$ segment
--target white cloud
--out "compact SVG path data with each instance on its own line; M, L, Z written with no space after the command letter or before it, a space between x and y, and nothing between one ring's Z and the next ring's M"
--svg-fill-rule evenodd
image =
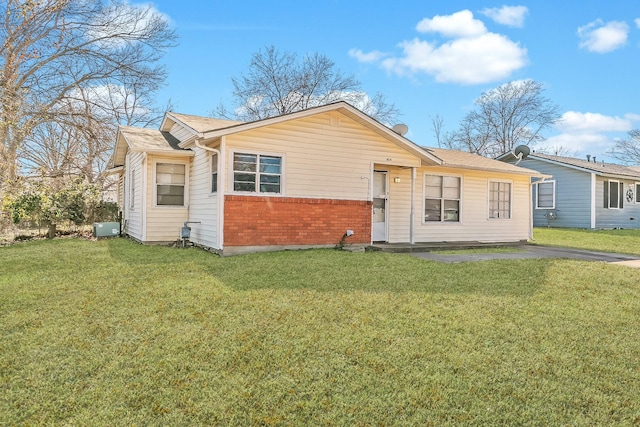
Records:
M611 116L607 116L599 113L585 113L569 111L564 113L561 120L557 126L562 132L577 134L602 133L611 132L627 132L633 128L633 120L629 118L623 118Z
M439 82L466 84L482 84L507 78L515 71L523 67L528 63L527 50L504 35L489 32L483 23L473 17L473 13L467 9L450 15L422 19L416 26L416 30L422 33L435 33L448 39L444 41L435 40L427 41L420 38L402 41L398 45L402 50L401 55L393 56L376 50L366 53L358 49L351 49L348 54L361 62L371 63L376 61L386 70L402 76L423 73L433 76Z
M634 128L635 123L640 121L640 115L630 113L622 117L605 115L598 113L568 111L563 114L562 119L556 126L560 134L549 137L544 142L544 146L560 147L566 151L579 153L577 157L582 157L587 154L594 155L600 159L606 160L606 154L615 144L616 139L626 137L628 131Z
M599 19L577 29L577 33L581 40L579 46L586 49L591 52L600 53L606 53L618 49L626 43L629 30L629 26L625 22L617 21L611 21L605 24L602 20Z
M358 62L366 63L370 63L377 62L388 55L382 52L376 50L366 53L359 49L354 48L349 50L348 55L358 60Z
M500 8L485 8L480 13L490 18L500 24L519 28L523 27L525 15L529 12L527 6L503 6Z
M472 37L481 35L487 32L485 25L481 21L474 19L472 11L464 10L450 15L442 16L438 15L432 18L425 18L417 24L416 29L418 32L427 33L427 32L438 33L446 37L458 38L459 37Z
M411 73L423 72L434 76L437 82L444 82L468 84L479 84L506 78L515 70L523 67L527 63L526 50L514 43L504 36L492 33L486 33L477 37L456 39L450 42L439 45L416 39L401 43L404 55L400 58L388 58L381 63L383 67L400 75Z
M578 157L582 157L586 154L595 155L601 159L604 155L612 146L614 142L612 138L604 134L588 134L584 135L578 134L559 134L546 139L543 144L547 147L556 147L561 149L566 152L575 153Z
M634 21L637 27L640 28L640 18L636 18Z

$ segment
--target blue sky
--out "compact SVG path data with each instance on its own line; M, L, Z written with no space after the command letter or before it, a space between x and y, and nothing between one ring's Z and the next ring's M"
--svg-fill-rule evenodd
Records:
M355 75L369 94L382 93L402 112L401 121L409 127L407 137L419 145L436 146L431 119L437 115L443 118L446 131L453 131L481 93L513 80L532 79L545 85L545 95L560 106L563 116L562 123L546 134L548 139L541 146L556 148L580 157L590 154L605 160L615 138L625 138L629 130L640 127L640 4L630 0L533 1L509 3L484 1L389 1L367 0L283 1L154 0L153 5L170 20L179 37L179 45L168 52L164 59L169 71L168 85L159 92L158 103L163 104L171 98L177 112L208 116L220 102L232 106L232 77L246 73L252 54L269 45L297 54L320 53L330 58L342 72Z

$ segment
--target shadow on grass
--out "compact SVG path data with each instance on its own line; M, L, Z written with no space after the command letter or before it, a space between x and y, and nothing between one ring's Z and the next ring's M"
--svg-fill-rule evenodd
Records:
M190 269L196 268L205 274L220 281L224 285L236 291L269 290L293 290L300 289L323 292L385 292L404 293L408 292L462 294L507 295L523 296L532 295L543 285L546 271L554 261L549 259L503 260L447 264L419 259L405 254L365 253L353 253L328 249L320 249L272 252L223 257L195 248L188 249L140 245L126 239L114 239L108 242L109 255L115 260L130 265L172 265L172 271L179 264L189 264Z
M106 241L108 247L109 255L116 261L131 265L138 264L150 265L155 264L159 265L174 264L203 260L207 257L212 257L217 258L216 255L200 249L192 247L185 248L160 245L143 245L127 238L114 238Z
M246 255L222 259L221 263L209 263L209 272L217 277L226 285L240 291L263 289L304 289L325 292L346 291L359 292L403 292L502 295L526 296L534 294L543 285L546 272L554 261L549 259L505 260L459 263L455 265L423 260L403 254L363 253L351 253L332 250L306 250Z

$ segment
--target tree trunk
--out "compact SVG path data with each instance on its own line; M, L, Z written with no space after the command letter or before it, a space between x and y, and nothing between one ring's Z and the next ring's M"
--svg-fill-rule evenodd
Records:
M55 238L56 232L56 224L54 223L49 223L47 237L48 239L52 239Z

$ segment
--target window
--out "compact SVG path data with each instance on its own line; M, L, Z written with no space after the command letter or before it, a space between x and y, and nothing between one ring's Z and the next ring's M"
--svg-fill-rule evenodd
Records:
M233 166L234 178L234 191L245 192L274 193L281 193L281 179L282 157L251 154L235 153Z
M185 184L185 174L186 166L183 164L157 163L156 166L156 204L159 206L184 206Z
M605 181L604 196L605 200L604 207L611 209L619 209L623 208L624 190L624 184L621 182L613 180L608 180L610 181Z
M536 209L555 209L555 181L546 181L544 182L540 182L536 184Z
M640 204L640 183L635 183L635 202L636 204Z
M218 156L217 154L213 154L210 159L211 181L211 193L216 193L218 190Z
M430 175L425 175L425 184L424 193L425 197L424 222L460 222L460 209L461 179L458 177Z
M489 182L489 218L496 219L507 219L511 218L511 183L507 182L496 182Z

